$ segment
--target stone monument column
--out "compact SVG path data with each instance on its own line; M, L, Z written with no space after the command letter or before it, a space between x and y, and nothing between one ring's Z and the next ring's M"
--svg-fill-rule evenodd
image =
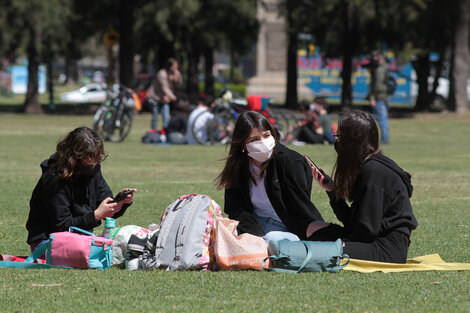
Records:
M256 75L249 80L247 90L247 94L264 94L275 99L277 102L284 103L285 97L287 78L287 46L286 27L284 18L279 15L279 0L264 0L258 1L257 12L257 17L260 23L260 28L256 50ZM313 93L298 80L298 90L299 98L311 98Z

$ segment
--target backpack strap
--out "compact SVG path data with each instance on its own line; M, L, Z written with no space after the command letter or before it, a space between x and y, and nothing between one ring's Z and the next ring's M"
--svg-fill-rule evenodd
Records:
M171 264L167 267L167 271L178 269L180 263L180 259L182 254L191 223L193 220L194 216L198 209L201 202L205 197L202 195L193 195L190 199L190 205L184 213L184 216L180 225L178 229L175 248L175 256Z
M171 205L167 208L166 212L166 216L164 216L164 220L162 221L160 226L160 230L157 241L155 245L155 255L154 260L155 258L154 266L158 269L161 264L159 258L162 252L163 252L164 246L163 246L167 239L175 219L179 212L181 207L181 203L183 203L186 199L179 199L175 205L171 206Z

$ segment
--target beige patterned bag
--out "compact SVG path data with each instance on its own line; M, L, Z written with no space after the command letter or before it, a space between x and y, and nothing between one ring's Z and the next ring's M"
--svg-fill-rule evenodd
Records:
M261 263L263 259L268 257L267 249L267 245L262 237L255 236L247 233L237 236L236 231L238 221L223 218L219 218L216 223L216 231L215 254L217 262L222 270L231 270L246 269L263 270Z

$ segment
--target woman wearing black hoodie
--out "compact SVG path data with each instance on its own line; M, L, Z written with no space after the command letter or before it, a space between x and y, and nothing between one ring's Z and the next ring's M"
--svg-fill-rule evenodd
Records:
M133 192L117 203L112 201L112 193L101 172L101 163L107 156L104 150L103 141L96 132L87 127L79 127L67 134L57 145L56 152L48 159L41 163L42 175L33 191L30 201L30 210L26 227L28 231L27 242L33 251L46 242L52 232L68 231L71 225L89 231L101 224L101 220L110 217L116 218L122 216L133 200Z
M333 173L334 181L322 171L312 167L312 175L326 191L330 199L330 204L339 221L343 222L343 226L332 224L319 230L313 225L307 229L308 240L335 240L342 237L344 243L344 252L352 258L376 261L399 263L406 263L411 231L419 225L413 214L410 199L413 189L411 182L411 175L399 167L394 161L383 155L379 149L379 139L377 126L372 117L367 113L359 111L353 111L340 118L338 131L336 135L335 148L338 154ZM353 203L349 206L346 200Z

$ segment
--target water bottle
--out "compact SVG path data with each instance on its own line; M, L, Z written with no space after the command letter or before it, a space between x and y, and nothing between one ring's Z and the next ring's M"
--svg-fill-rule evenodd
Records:
M110 230L116 227L116 221L114 218L106 217L105 222L105 228L102 234L102 237L107 238L108 238Z
M152 231L159 229L159 225L157 224L151 223L153 224L149 224L148 229Z

